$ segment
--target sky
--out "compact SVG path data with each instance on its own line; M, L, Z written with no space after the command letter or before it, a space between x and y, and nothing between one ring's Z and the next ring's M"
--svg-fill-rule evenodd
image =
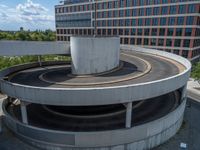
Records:
M19 30L21 26L22 27L26 30L37 30L35 29L43 30L48 29L55 30L55 21L54 6L58 4L60 0L0 0L0 30L13 30L11 31Z

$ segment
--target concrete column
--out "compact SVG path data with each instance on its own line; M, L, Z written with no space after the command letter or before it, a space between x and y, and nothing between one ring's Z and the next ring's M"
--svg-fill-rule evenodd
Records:
M40 54L38 57L38 61L40 68L42 65L41 59L42 59L41 55Z
M187 84L183 86L185 87L182 88L182 92L181 99L182 100L187 97Z
M128 103L126 105L126 126L125 124L126 128L130 128L131 127L132 113L132 102Z
M26 105L27 107L27 103L22 101L20 102L21 104L21 109L22 121L24 124L28 124L27 110Z

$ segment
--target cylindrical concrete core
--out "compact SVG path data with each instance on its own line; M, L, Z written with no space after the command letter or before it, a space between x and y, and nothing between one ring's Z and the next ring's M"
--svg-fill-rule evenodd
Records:
M72 67L72 74L79 75L84 75L100 73L111 70L119 66L120 46L120 38L118 37L79 37L73 36L75 37L71 37L71 43L70 41L71 47Z

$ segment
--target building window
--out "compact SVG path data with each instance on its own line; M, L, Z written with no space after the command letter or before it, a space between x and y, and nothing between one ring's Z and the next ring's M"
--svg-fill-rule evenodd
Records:
M165 34L165 28L160 28L159 34L160 36L164 36Z
M166 46L170 46L171 48L172 44L172 39L167 39L166 42Z
M135 39L133 38L130 39L130 44L134 45L135 43Z
M191 36L192 32L192 28L186 28L185 31L185 36Z
M139 11L138 16L144 16L144 8L140 8Z
M126 11L126 16L130 16L130 9L129 9L127 10Z
M172 28L168 28L167 36L173 36L174 29Z
M123 29L119 29L119 35L123 35Z
M159 39L158 42L158 46L163 46L164 44L164 39Z
M119 24L120 26L124 26L124 20L122 18L120 21L119 19Z
M170 14L176 14L176 6L170 6Z
M168 6L165 6L161 8L161 14L164 15L168 14Z
M180 47L181 45L181 39L175 39L174 47L175 46L176 47Z
M144 38L144 45L149 45L149 39L148 38Z
M178 13L181 14L185 14L186 12L186 5L179 5L179 9Z
M125 35L129 35L130 32L129 29L125 29Z
M120 10L119 12L119 16L122 17L124 16L124 10Z
M176 28L176 36L182 36L182 28Z
M160 18L160 25L166 25L166 18Z
M170 17L168 23L168 25L175 25L175 17Z
M155 7L153 10L153 15L159 15L159 7Z
M143 26L143 19L138 19L138 26Z
M135 35L136 33L136 29L132 28L131 31L131 35Z
M132 12L132 16L137 16L137 9L133 9Z
M179 55L179 50L173 50L173 53L177 55Z
M148 16L152 15L152 8L146 8L146 15Z
M185 39L183 45L185 47L190 47L190 40L189 39Z
M177 25L183 25L184 23L184 17L178 17L177 20Z
M134 19L132 19L132 26L136 26L136 20Z
M130 26L130 20L128 19L125 20L125 25L128 26Z
M153 26L157 26L158 24L158 18L153 18L152 20L152 24Z
M142 44L142 40L143 39L139 38L137 40L137 45L141 45Z
M117 35L117 29L113 29L113 35Z
M151 32L152 36L156 36L157 34L157 28L152 28L152 34Z
M124 44L129 44L128 41L129 39L128 38L124 38Z
M186 25L193 25L194 17L192 16L188 16L186 21Z
M186 58L188 57L188 50L183 50L182 52L182 56Z
M144 34L145 36L149 36L149 33L150 29L144 29Z
M195 4L189 4L188 7L188 13L195 13Z
M154 38L152 39L151 40L151 44L152 46L156 46L156 39Z
M151 22L151 19L150 18L146 18L145 21L145 26L150 26Z
M142 35L142 29L137 29L137 35Z

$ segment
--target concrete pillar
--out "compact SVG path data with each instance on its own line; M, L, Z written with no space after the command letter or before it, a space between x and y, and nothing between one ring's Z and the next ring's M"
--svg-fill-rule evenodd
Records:
M128 103L126 105L126 125L125 123L126 128L130 128L131 127L132 113L132 102Z
M42 61L41 63L42 58L40 54L38 57L38 61L40 68L42 65Z
M182 91L181 100L182 100L187 97L187 84L185 84L182 89Z
M21 109L22 122L25 124L28 124L27 109L26 107L27 105L27 103L22 101L20 102L21 104L20 103Z

